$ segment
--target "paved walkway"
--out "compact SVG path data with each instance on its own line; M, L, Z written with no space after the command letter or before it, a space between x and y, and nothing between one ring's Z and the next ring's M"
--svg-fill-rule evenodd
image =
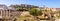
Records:
M60 21L60 19L56 19L55 21Z
M42 21L50 21L48 20L39 20Z
M28 11L24 11L24 13L23 11L21 15L23 16L28 15L30 15Z

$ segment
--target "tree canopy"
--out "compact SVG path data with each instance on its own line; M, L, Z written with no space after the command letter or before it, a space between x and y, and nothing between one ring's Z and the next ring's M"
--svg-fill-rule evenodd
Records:
M36 16L42 15L42 11L40 10L38 10L34 8L29 11L31 15Z

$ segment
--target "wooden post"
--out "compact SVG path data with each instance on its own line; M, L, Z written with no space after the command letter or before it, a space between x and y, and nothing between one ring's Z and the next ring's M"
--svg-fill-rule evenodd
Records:
M9 21L10 21L10 10L8 11L9 13Z
M9 17L8 21L10 21L10 10L8 10L8 16L9 14L8 19Z

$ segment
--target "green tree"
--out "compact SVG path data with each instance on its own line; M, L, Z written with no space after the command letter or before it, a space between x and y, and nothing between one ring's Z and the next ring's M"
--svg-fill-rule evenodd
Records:
M34 6L31 8L40 8L38 6Z
M59 19L60 17L60 11L58 11L59 15Z
M36 16L41 16L42 14L42 10L39 10L35 8L34 8L29 11L31 15L35 16L33 17L37 19L37 21L38 21L38 17Z
M30 10L29 9L30 14L34 16L37 16L42 15L42 11L40 10L36 10L38 9L34 8Z

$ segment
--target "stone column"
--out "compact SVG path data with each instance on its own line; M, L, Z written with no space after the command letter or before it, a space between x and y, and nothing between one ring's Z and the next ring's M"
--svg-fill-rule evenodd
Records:
M1 18L2 16L2 9L1 11Z

